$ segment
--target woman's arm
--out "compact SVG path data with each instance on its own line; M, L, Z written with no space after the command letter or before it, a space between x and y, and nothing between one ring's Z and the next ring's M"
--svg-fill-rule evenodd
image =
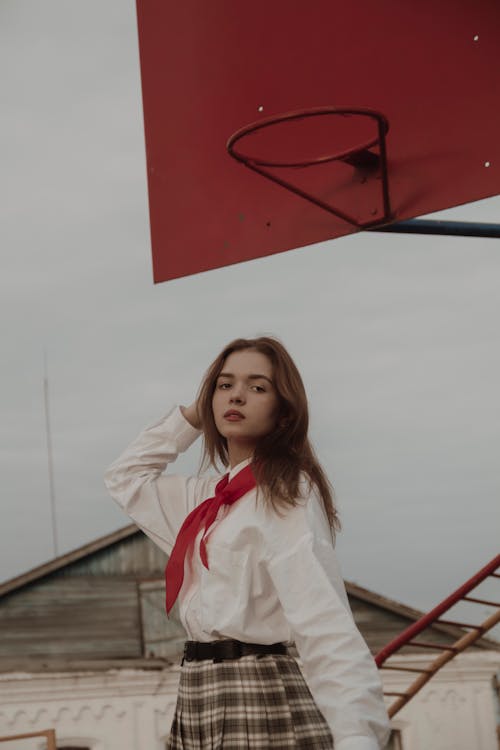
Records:
M267 567L293 634L308 685L333 734L336 750L378 750L386 745L390 733L390 725L383 697L381 680L374 660L352 617L334 549L320 518L320 500L314 493L305 504L288 510L285 517L267 524ZM310 503L315 503L318 507L311 513Z
M170 553L179 529L188 513L200 502L210 496L214 479L162 474L168 466L199 437L201 424L197 415L196 404L186 408L176 407L159 421L145 428L139 435L109 467L105 474L105 484L112 497L132 520L165 552Z

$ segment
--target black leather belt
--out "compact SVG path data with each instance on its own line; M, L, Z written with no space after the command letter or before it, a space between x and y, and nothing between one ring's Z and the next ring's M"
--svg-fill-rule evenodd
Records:
M284 643L266 644L260 644L246 643L236 640L217 640L210 642L186 641L184 648L184 654L182 662L187 661L210 660L217 662L230 659L238 659L244 656L252 654L264 655L267 654L287 654L287 648Z

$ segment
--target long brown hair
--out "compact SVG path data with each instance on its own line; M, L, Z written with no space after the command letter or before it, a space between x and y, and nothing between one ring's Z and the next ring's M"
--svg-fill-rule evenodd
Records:
M212 399L218 377L228 356L234 352L251 349L266 355L272 363L274 384L279 400L279 410L276 428L261 439L254 450L253 459L258 487L263 490L264 497L276 510L279 506L296 505L299 494L299 485L301 472L307 476L311 485L315 485L320 493L332 532L342 527L333 499L333 488L320 465L308 438L309 421L307 399L302 379L294 362L282 343L274 337L264 336L252 339L237 338L226 346L208 369L201 384L197 402L204 433L203 466L213 465L216 469L218 459L227 467L229 463L227 441L217 430L213 416Z

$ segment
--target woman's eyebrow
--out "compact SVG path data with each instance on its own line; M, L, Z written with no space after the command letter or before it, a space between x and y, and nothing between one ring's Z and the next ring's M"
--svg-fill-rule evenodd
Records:
M265 379L266 380L272 385L273 385L272 380L266 376L262 374L251 374L247 376L247 380ZM234 380L234 374L225 372L221 372L218 377L233 378Z
M273 385L272 380L266 376L262 374L252 374L248 376L248 380L250 380L263 379L267 381L272 385Z

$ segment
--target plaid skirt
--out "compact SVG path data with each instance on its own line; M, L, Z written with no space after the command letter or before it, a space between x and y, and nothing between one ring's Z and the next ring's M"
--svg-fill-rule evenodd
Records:
M184 662L182 667L176 708L169 739L166 744L166 750L287 750L295 748L302 750L333 750L333 740L328 724L316 705L295 659L289 655L247 655L241 658L219 662L207 661Z

